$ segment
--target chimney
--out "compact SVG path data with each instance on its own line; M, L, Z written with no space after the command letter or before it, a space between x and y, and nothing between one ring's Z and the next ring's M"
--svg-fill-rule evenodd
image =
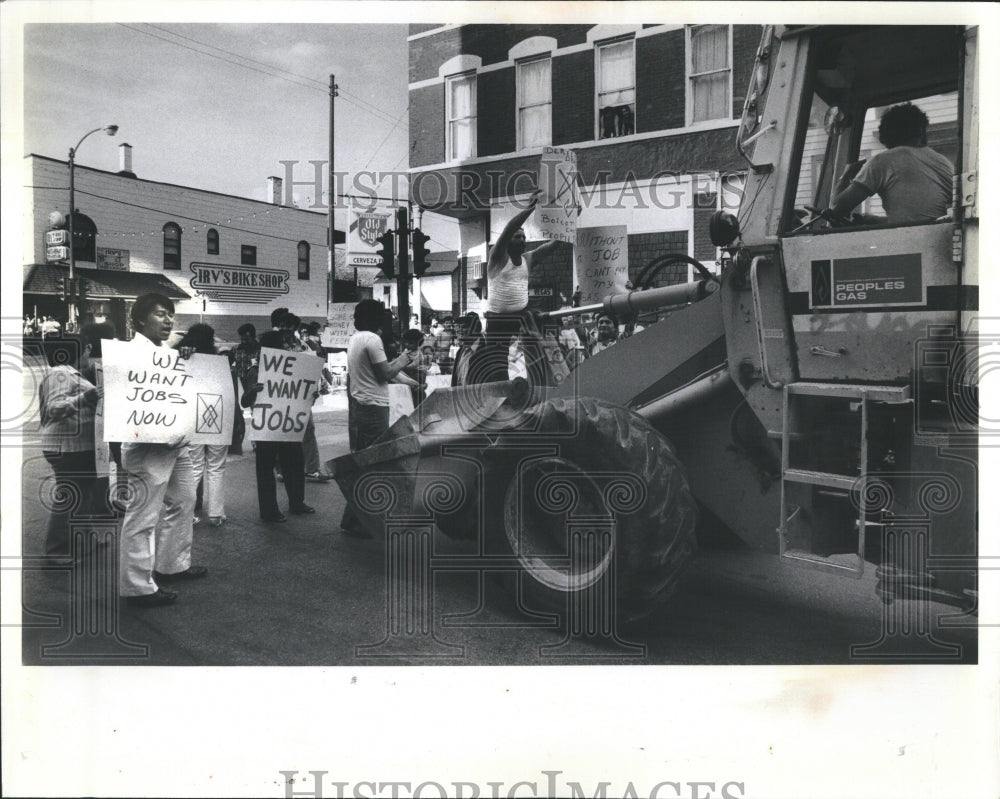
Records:
M132 170L132 148L130 144L126 143L119 144L120 168L118 174L130 177L137 177Z
M278 205L283 205L282 198L282 187L283 183L282 178L274 176L267 177L268 185L268 200L271 204Z

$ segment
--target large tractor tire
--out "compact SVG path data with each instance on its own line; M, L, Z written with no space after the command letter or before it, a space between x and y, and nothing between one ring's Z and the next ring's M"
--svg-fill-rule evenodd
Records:
M695 551L696 503L691 494L681 464L668 440L644 419L622 407L591 398L573 399L550 399L527 410L520 429L531 431L524 448L515 446L495 460L490 471L488 523L492 536L519 560L521 593L528 606L565 612L571 601L598 602L613 611L618 623L635 622L657 610L673 592L684 568Z

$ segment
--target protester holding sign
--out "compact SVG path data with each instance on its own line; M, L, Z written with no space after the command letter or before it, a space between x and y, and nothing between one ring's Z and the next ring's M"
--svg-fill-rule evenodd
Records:
M64 557L70 554L70 521L74 515L90 515L96 486L94 426L95 410L101 395L98 389L80 374L89 368L90 346L84 345L79 337L68 334L60 338L47 340L43 348L50 367L39 389L41 451L54 472L53 490L47 494L53 499L47 530L44 554Z
M526 252L526 237L522 225L534 211L539 201L540 190L536 190L532 195L527 207L515 214L504 227L490 253L487 266L488 296L486 316L486 346L479 349L469 363L469 381L476 383L508 380L508 350L512 336L520 336L524 331L523 317L528 303L528 286L532 267L555 247L555 240L546 241L530 252ZM529 347L529 362L533 365L540 362L534 347ZM532 379L538 384L544 382L543 376L533 372Z
M254 407L251 423L251 438L255 440L257 492L260 514L263 521L277 523L286 522L286 517L278 507L274 468L280 463L291 514L300 515L315 513L315 509L305 503L305 477L302 438L305 433L309 408L316 394L319 381L319 364L315 356L283 355L292 351L288 340L282 331L269 331L260 337L260 363L250 374L241 401L242 407ZM299 377L299 371L302 366L312 376ZM276 407L278 400L283 400L280 407Z
M216 444L189 444L189 452L192 460L193 478L196 486L204 479L205 505L210 525L218 527L227 519L224 508L224 478L229 442ZM178 351L190 347L195 353L207 355L217 355L214 329L207 324L197 323L192 325L175 347Z
M416 349L406 349L395 359L388 362L380 333L383 326L385 310L381 302L367 298L357 304L354 314L354 326L357 332L351 337L348 348L349 396L349 440L351 452L357 452L373 444L389 427L389 395L388 384L416 360ZM341 531L348 536L363 538L369 537L348 503L341 522Z
M206 567L191 565L195 485L186 432L178 432L166 443L147 443L128 441L122 445L122 459L134 489L122 523L120 562L120 593L130 604L147 607L169 604L177 599L177 593L159 587L158 582L166 583L203 577L208 573ZM129 346L138 349L162 348L173 328L174 306L170 298L152 292L138 297L130 314L136 333Z

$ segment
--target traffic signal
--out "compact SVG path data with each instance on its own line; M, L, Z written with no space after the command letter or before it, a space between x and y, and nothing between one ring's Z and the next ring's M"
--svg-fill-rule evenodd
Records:
M57 278L58 294L61 300L64 301L67 299L67 279L64 277Z
M423 233L419 229L415 229L412 233L413 272L416 277L422 277L429 265L427 260L428 252L426 245L430 237Z
M77 279L76 292L77 303L82 306L86 303L89 290L89 280L82 278Z
M382 260L381 269L386 278L391 278L395 276L395 231L387 231L377 239L381 247L376 253Z

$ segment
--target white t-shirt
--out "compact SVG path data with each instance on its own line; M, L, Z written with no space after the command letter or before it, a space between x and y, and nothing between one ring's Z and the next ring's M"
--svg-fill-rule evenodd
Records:
M909 222L930 222L946 214L951 203L953 167L949 159L929 147L898 146L876 154L865 163L853 180L881 198L888 219L891 224L901 224Z
M368 331L357 331L350 338L347 352L350 393L357 402L367 405L389 406L388 386L378 380L374 368L374 363L385 362L387 358L381 338L375 333Z

